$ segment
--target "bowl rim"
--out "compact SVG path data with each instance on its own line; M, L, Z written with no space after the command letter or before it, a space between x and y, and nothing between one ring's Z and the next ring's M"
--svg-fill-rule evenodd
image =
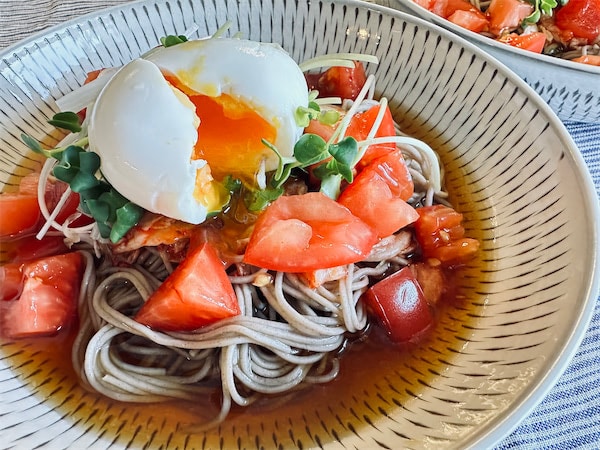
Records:
M509 410L505 411L468 437L465 442L466 448L491 448L515 430L519 425L546 396L559 380L582 343L594 312L596 301L600 295L600 205L597 192L587 165L580 151L563 123L535 90L503 63L475 44L458 34L423 18L395 8L376 2L386 0L320 0L325 2L349 5L353 7L369 9L432 29L445 38L456 42L501 71L503 75L517 86L545 116L553 130L568 144L564 150L570 154L573 163L580 174L579 183L585 196L583 200L587 205L594 222L592 242L595 252L591 263L594 268L590 272L581 310L575 321L565 342L544 374L527 387ZM68 20L35 32L28 37L0 50L0 67L10 65L8 60L38 41L43 41L77 24L119 11L132 8L142 4L152 4L178 2L178 0L134 0L128 2L103 8L74 17ZM392 0L402 4L407 1L426 12L437 17L411 0Z
M391 3L396 3L409 9L420 17L437 25L449 29L465 38L474 40L480 44L521 57L529 58L566 69L573 70L580 73L587 73L600 75L600 66L580 63L548 55L533 52L501 43L475 32L459 26L442 17L435 14L418 4L412 0L390 0Z

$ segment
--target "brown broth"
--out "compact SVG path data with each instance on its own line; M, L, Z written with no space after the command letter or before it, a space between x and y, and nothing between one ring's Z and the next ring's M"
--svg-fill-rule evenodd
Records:
M420 385L430 383L452 357L451 351L438 345L456 340L456 333L437 326L430 330L415 343L400 345L391 344L381 329L374 325L367 340L353 343L342 356L339 376L332 382L320 385L310 385L290 393L264 398L247 407L234 407L224 424L205 435L188 432L218 413L220 402L219 393L193 403L180 401L158 404L132 404L115 401L98 394L84 390L72 368L70 351L74 333L65 332L57 337L23 340L4 344L2 350L23 382L34 389L36 396L70 420L91 426L94 431L122 443L134 439L162 441L166 439L174 444L183 439L203 439L207 449L240 433L252 435L254 440L263 433L271 438L261 444L269 448L271 439L284 444L298 446L307 439L307 429L312 440L324 441L339 438L361 427L361 422L373 420L417 395ZM437 319L450 313L454 315L468 313L462 301L456 298L445 300L436 310ZM302 423L298 436L289 435L290 423Z
M220 398L218 393L193 403L176 401L158 404L134 404L115 401L84 389L71 365L71 346L75 331L52 338L33 339L14 342L0 342L2 357L9 362L16 375L42 402L91 434L101 436L120 446L147 447L239 448L244 447L266 448L319 447L330 441L337 441L348 435L360 435L360 430L418 396L421 388L435 383L436 379L454 359L460 356L460 349L470 336L469 326L481 305L474 299L462 298L462 292L472 292L483 271L476 264L453 274L458 296L444 299L435 309L436 324L415 343L399 345L391 344L380 327L373 327L367 340L354 343L342 356L339 376L332 382L320 385L310 385L290 393L264 398L247 407L234 406L225 422L217 428L206 433L194 433L194 428L215 416L219 412ZM470 203L462 193L461 186L454 186L452 203L458 205L459 210L469 209ZM467 234L482 241L484 232L467 228Z

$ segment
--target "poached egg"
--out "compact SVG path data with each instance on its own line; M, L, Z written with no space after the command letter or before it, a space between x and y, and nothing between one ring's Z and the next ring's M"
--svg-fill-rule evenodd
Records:
M185 42L170 47L157 49L143 59L136 59L122 67L105 86L91 109L88 132L90 149L100 155L102 175L125 197L149 211L194 224L202 223L210 213L219 212L230 196L220 181L228 175L255 186L259 170L274 170L278 163L278 156L262 143L263 138L276 147L282 156L292 156L294 145L304 130L295 123L295 112L298 106L308 106L308 88L303 73L294 60L278 45L238 39L212 38Z

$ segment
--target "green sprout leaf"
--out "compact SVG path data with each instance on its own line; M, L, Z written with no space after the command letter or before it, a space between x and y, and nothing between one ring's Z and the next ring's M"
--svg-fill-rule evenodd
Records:
M164 47L169 47L183 43L188 41L187 37L183 35L168 35L164 37L159 38L161 43Z
M112 226L110 233L110 240L115 243L122 239L129 230L139 222L145 210L131 202L128 202L116 210L116 220Z
M524 18L522 22L523 26L536 24L540 19L542 14L549 16L552 16L554 7L555 9L558 5L557 0L528 0L534 7L534 11L528 16ZM562 5L567 0L560 0Z
M324 160L330 156L327 143L323 138L315 134L308 133L301 136L294 146L294 156L299 163L304 167L311 165Z
M322 111L319 104L315 100L318 95L318 91L314 90L309 93L308 106L299 106L295 112L295 122L300 127L306 128L310 123L310 121L315 119L324 124L331 125L335 124L339 119L339 112L332 110L328 110Z
M284 193L283 188L270 188L259 190L249 190L244 197L245 204L249 211L257 212L262 210L268 206L272 202L278 198Z
M48 123L58 128L64 129L68 131L75 132L81 131L81 126L80 117L76 113L72 112L60 112L55 114L51 120L48 120Z

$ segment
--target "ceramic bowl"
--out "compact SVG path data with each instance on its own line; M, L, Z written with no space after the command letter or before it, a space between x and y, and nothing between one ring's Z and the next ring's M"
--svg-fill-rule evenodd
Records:
M485 52L448 31L401 12L361 2L320 0L302 1L150 0L131 3L61 25L6 50L0 56L0 189L8 190L37 165L21 141L21 132L42 138L51 131L46 121L56 110L55 100L82 84L89 70L125 63L156 45L162 35L179 34L197 24L197 37L210 35L229 19L232 31L254 40L279 42L298 62L328 52L361 52L378 56L380 63L368 69L377 76L378 95L385 95L401 129L438 150L445 169L445 182L455 207L464 214L467 233L481 240L479 256L466 267L457 284L462 301L447 306L429 336L416 346L398 350L397 360L364 362L361 370L344 374L344 384L334 390L325 384L308 397L266 399L258 410L238 411L213 432L191 434L166 407L154 404L138 406L110 401L80 388L67 363L45 355L36 345L3 341L0 353L0 439L3 446L21 448L315 448L488 448L508 433L539 402L562 373L581 340L591 316L598 289L598 201L581 155L558 118L530 87Z
M480 34L465 29L452 23L420 6L411 0L388 0L388 4L403 11L408 12L447 29L467 39L506 65L529 84L550 106L561 120L594 123L600 122L600 67L570 61L546 55L539 54L497 42Z

